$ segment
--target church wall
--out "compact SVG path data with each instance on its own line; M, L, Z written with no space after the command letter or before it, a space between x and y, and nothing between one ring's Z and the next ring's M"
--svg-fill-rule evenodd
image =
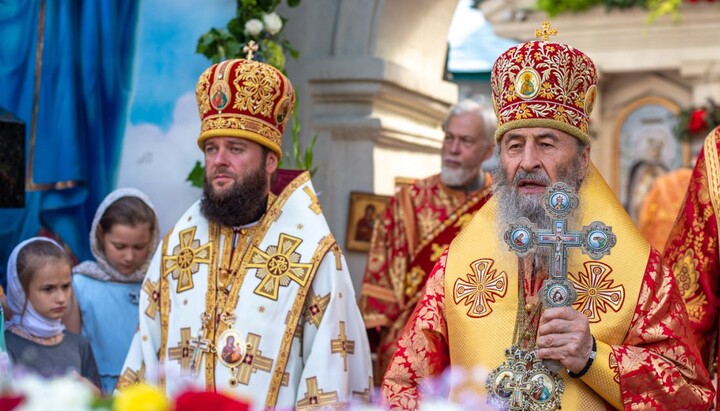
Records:
M377 34L377 56L387 60L392 61L429 78L438 79L442 78L445 68L445 58L447 47L447 33L458 1L452 0L425 0L403 1L391 0L383 2L381 18Z
M376 146L374 152L374 163L385 165L382 175L376 175L373 184L376 193L386 195L393 195L396 190L402 182L424 178L430 175L439 173L441 165L440 153L420 153L412 151L394 149L393 147ZM397 180L394 178L402 178L402 180Z

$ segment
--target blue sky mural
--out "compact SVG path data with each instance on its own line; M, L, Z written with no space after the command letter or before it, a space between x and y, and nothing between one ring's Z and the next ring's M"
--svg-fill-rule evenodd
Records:
M197 78L211 63L203 56L195 53L196 40L211 27L224 27L235 13L236 0L208 0L204 2L168 0L154 0L141 2L136 61L129 119L126 128L117 183L118 187L135 187L148 194L158 212L162 233L170 228L190 205L200 197L200 190L191 186L185 179L197 160L202 160L202 153L195 144L200 128L194 93Z
M170 127L174 106L180 96L194 89L198 77L210 62L203 56L194 52L198 38L212 27L224 27L235 14L236 0L207 0L203 2L168 0L141 1L135 74L135 84L130 114L130 122L135 124L146 123L156 124L165 131Z

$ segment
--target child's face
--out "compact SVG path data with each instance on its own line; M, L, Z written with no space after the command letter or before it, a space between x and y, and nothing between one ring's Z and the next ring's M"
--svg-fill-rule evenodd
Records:
M99 228L100 238L105 255L109 264L118 271L125 275L130 275L139 269L145 261L151 248L151 236L149 224L140 224L136 226L121 224L114 224L109 232L105 233Z
M49 259L46 263L41 265L33 274L28 287L28 300L36 311L42 316L48 319L55 320L61 319L64 315L69 304L72 293L71 280L71 267L67 262L56 259Z

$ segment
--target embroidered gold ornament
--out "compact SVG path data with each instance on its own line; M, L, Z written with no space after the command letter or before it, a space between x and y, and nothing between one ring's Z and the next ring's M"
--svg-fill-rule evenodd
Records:
M201 121L201 132L197 142L202 150L205 139L216 137L234 137L248 139L264 146L281 156L281 137L286 124L292 113L295 101L295 94L291 83L280 71L269 65L252 60L252 53L258 49L252 42L243 49L248 53L248 58L228 60L216 64L210 67L200 76L196 88L196 95Z
M491 75L492 99L498 119L498 126L495 136L496 142L509 130L527 127L546 127L562 130L585 142L590 144L589 127L589 117L594 107L597 97L597 73L594 63L585 54L569 45L550 42L549 37L557 34L557 30L550 27L550 23L545 22L542 30L536 30L536 34L541 40L524 43L509 49L498 58L493 67Z

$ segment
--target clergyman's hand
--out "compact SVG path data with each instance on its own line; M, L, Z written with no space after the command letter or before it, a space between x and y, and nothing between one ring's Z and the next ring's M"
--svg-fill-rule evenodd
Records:
M593 341L590 331L588 317L570 307L547 308L541 315L537 338L538 358L543 359L556 359L567 369L575 373L580 372L585 366L591 354Z

